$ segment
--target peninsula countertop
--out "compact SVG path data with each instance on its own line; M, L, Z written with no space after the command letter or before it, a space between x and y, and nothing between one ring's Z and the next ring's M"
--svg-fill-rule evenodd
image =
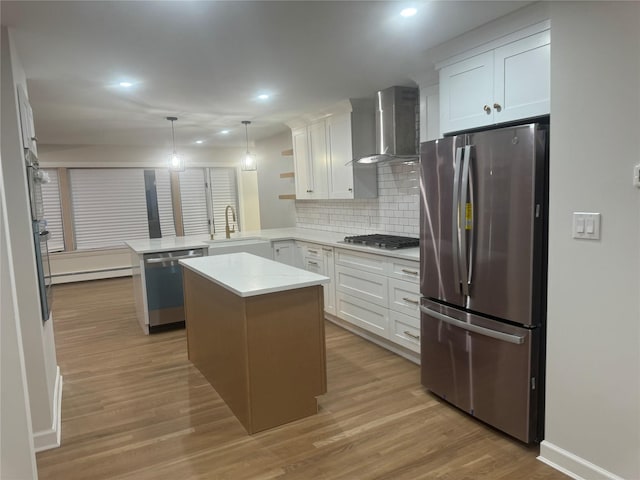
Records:
M321 285L330 281L328 277L267 259L244 252L203 257L178 261L181 265L223 287L241 297L248 297L312 286Z

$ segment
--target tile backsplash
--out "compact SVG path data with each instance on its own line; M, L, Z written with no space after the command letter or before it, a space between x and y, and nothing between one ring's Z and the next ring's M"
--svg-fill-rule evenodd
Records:
M344 200L296 200L295 205L297 227L321 230L342 232L349 234L385 233L417 237L419 233L419 164L392 163L392 164L378 164L378 198L372 199Z

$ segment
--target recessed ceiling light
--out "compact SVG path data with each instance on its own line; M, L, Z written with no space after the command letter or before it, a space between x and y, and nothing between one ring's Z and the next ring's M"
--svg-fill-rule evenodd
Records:
M119 83L119 86L127 88L132 86L133 84L134 83L124 81Z
M256 97L260 100L267 100L271 97L267 94L261 94Z
M417 13L417 9L412 7L411 7L403 9L400 13L400 15L404 17L409 17L413 16Z
M196 140L195 143L197 144L201 144L205 141L201 140Z
M220 134L226 135L229 134L230 131L228 130L223 130L219 132L221 133Z

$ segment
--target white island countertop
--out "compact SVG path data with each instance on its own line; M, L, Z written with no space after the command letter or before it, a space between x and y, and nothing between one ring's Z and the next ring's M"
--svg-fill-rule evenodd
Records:
M203 257L178 261L181 265L223 287L241 297L248 297L312 286L321 285L331 280L327 277L247 253L235 253Z

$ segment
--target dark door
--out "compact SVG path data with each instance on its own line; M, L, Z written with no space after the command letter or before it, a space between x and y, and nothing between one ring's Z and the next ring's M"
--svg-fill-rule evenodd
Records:
M421 383L429 390L447 401L469 413L472 411L471 392L471 374L469 360L469 339L466 331L446 323L435 317L438 313L447 309L435 303L423 299L422 303L430 306L434 313L429 313L422 309L421 318Z
M457 210L460 187L461 169L463 157L464 136L445 138L421 144L420 222L421 268L420 276L421 282L421 292L424 297L457 305L463 306L464 298L462 294L459 259L459 245L460 245Z
M468 164L463 166L463 177L468 171L468 178L463 178L461 182L466 191L466 215L467 221L463 242L463 265L469 265L463 272L468 281L468 293L467 308L477 312L526 325L537 324L536 319L532 319L532 310L535 254L535 229L541 225L543 202L540 188L536 188L536 182L542 182L544 153L539 137L545 133L537 130L537 126L533 124L467 135Z
M483 421L525 442L536 440L537 391L539 384L537 368L538 348L538 328L527 329L492 320L460 310L422 299L421 306L421 382L432 392Z

